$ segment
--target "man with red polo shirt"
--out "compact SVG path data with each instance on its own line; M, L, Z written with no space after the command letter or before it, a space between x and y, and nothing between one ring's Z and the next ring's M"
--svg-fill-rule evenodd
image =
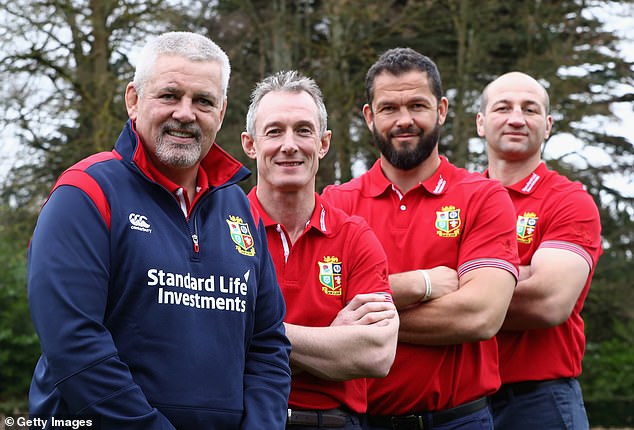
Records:
M365 413L367 405L365 377L381 377L387 374L394 359L398 327L398 317L389 288L385 253L373 232L362 218L350 216L326 203L315 191L315 179L320 159L324 157L329 149L331 133L327 128L327 115L320 90L313 80L290 71L277 73L258 83L252 94L242 144L246 154L257 161L257 186L249 193L249 199L266 226L268 244L287 306L285 325L292 346L291 359L292 377L287 428L309 429L328 428L360 429L359 414Z
M589 426L577 377L580 373L585 344L584 325L580 315L601 250L599 213L593 200L580 183L571 181L546 167L540 155L543 142L549 137L552 125L547 91L539 82L524 73L512 72L501 76L488 85L482 93L480 110L476 120L478 134L486 139L489 163L487 175L501 182L507 189L515 206L517 221L517 241L520 258L520 278L513 296L502 330L498 335L502 387L492 398L492 408L496 429L585 429Z
M442 85L436 65L427 57L409 48L397 48L385 52L369 70L366 77L366 104L363 109L365 120L381 153L380 158L367 173L343 185L326 187L323 194L326 199L349 213L363 216L374 230L387 253L391 285L397 304L400 295L416 289L424 292L416 303L398 309L401 322L395 363L386 378L369 380L367 429L493 429L486 398L500 386L495 335L501 325L516 282L518 260L512 203L503 187L498 183L456 167L438 153L439 133L447 115L448 101L442 94ZM457 289L449 290L435 278L433 270L440 265L456 271L459 285Z

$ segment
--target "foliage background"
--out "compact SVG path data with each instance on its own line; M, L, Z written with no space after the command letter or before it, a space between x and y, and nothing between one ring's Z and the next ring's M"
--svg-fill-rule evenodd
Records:
M633 67L616 48L620 35L607 31L591 11L609 7L634 15L634 1L448 0L57 0L0 0L0 83L5 96L0 100L1 122L6 135L15 135L21 154L0 179L0 412L24 410L26 395L39 348L29 317L26 296L26 250L39 208L54 180L64 169L88 154L111 149L126 118L122 94L133 73L133 55L148 37L169 30L190 30L208 35L225 49L233 62L227 115L218 142L252 169L254 164L241 153L239 134L243 129L249 94L254 83L272 71L294 68L316 79L324 92L335 144L319 171L318 186L347 179L377 158L361 116L365 71L383 50L397 46L409 46L433 58L439 66L450 105L450 116L442 134L441 150L453 163L481 171L486 162L482 142L476 137L474 124L478 95L485 84L505 71L522 70L542 80L550 92L556 135L571 135L583 142L580 150L547 160L550 166L584 183L601 209L604 249L584 311L588 343L581 380L592 424L625 425L634 421L634 292L632 288L633 188L634 141L609 131L615 105L633 108ZM630 180L626 187L612 186L615 172ZM601 163L597 150L611 161Z

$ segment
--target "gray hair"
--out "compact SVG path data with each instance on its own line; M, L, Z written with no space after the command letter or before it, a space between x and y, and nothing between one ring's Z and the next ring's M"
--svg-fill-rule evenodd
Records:
M151 76L158 57L165 55L173 55L180 56L192 61L217 61L221 68L221 85L224 97L226 97L230 75L230 63L227 55L220 47L208 38L199 34L188 32L167 32L148 42L142 49L138 59L133 80L133 84L137 92L142 95L146 83Z
M251 95L251 100L246 118L246 132L252 136L255 136L255 125L256 115L260 102L264 96L270 92L277 91L297 93L304 91L308 93L313 99L318 109L319 121L319 134L322 138L327 128L327 111L323 99L322 93L319 87L314 80L298 73L297 71L292 70L290 71L281 71L269 76L257 83Z

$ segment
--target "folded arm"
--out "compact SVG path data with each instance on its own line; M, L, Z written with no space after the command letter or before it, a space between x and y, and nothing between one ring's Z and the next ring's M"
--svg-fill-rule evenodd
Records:
M482 267L466 272L460 279L460 288L437 299L400 312L400 321L399 340L408 343L431 345L457 344L485 340L494 336L502 325L515 285L515 276L506 270L492 267Z
M323 379L338 380L346 380L363 377L384 377L388 372L394 359L399 321L394 304L384 294L358 294L339 313L329 327L311 327L286 324L287 334L292 344L291 361L294 370L306 371Z
M394 302L397 308L401 310L410 306L419 304L423 301L427 291L427 287L425 278L421 270L414 270L389 275L389 280L390 286L393 292ZM431 287L431 295L428 300L436 299L458 289L459 283L457 273L455 270L445 266L439 266L427 270Z
M552 248L540 248L534 253L530 266L520 266L520 278L511 301L503 328L505 330L522 330L551 327L561 324L569 318L586 282L591 269L586 260L576 253L568 250Z

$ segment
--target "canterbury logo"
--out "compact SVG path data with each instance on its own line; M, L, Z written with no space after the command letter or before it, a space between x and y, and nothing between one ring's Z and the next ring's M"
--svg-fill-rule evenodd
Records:
M151 227L147 220L146 216L133 213L129 213L129 221L131 225L131 229L142 231L151 233Z

